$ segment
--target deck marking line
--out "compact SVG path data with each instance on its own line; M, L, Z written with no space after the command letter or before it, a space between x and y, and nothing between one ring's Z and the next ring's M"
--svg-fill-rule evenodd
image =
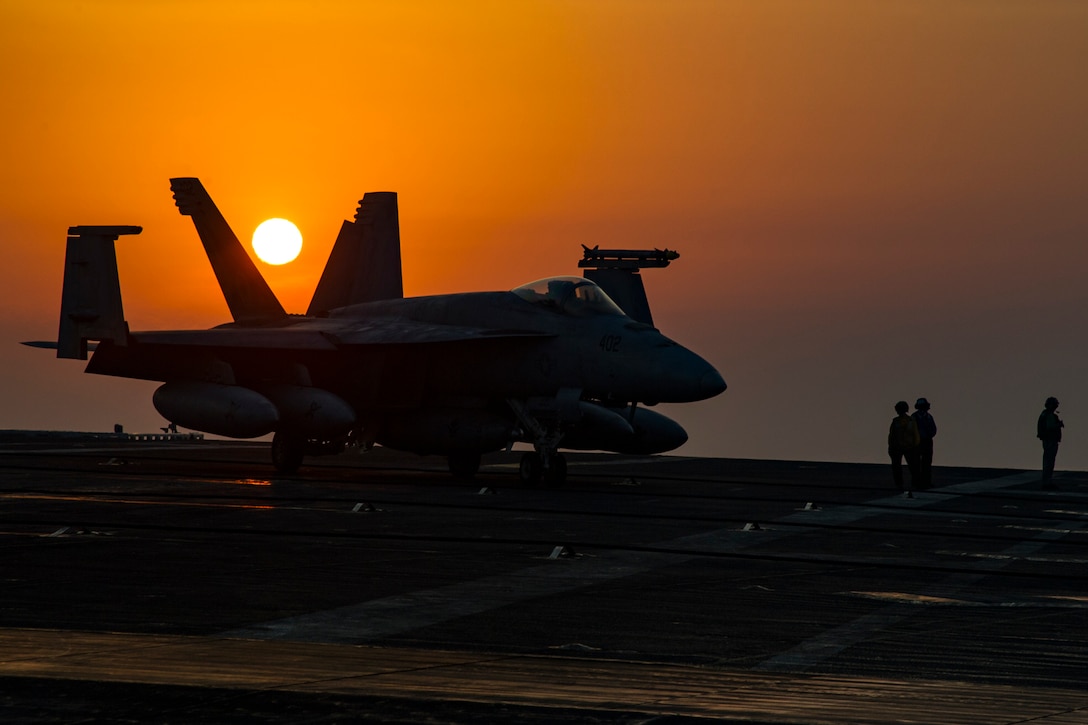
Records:
M864 641L907 618L918 613L916 605L905 603L896 603L809 639L793 648L767 659L753 667L753 671L772 672L795 672L808 670L854 645ZM987 571L971 574L957 574L949 577L932 589L919 593L924 596L954 596L968 589L994 571L1001 570L1011 559L1035 552L1060 536L1047 535L1028 542L1022 542L1004 551L1010 558L1004 561L988 560L980 566Z
M693 553L609 552L592 557L559 560L549 564L434 588L371 600L357 604L254 624L223 632L219 636L252 639L268 639L347 644L365 643L419 629L457 618L477 614L515 603L562 593L688 561L706 552L733 553L799 533L793 529L763 530L755 534L731 527L648 545L656 548L679 549L691 548ZM777 520L784 522L846 523L887 513L884 509L857 505L828 510L797 512ZM1018 485L1028 481L1027 474L988 480L987 487L973 487L972 491ZM896 505L913 508L933 502L894 496L871 502L879 506ZM979 562L980 567L996 566L999 562ZM959 487L941 489L943 494ZM858 630L873 631L871 625Z

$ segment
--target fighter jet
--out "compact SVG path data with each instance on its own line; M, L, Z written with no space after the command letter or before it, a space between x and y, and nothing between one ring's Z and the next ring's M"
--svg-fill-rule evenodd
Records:
M116 259L116 239L143 231L137 226L78 226L69 228L57 349L59 358L90 359L85 372L162 382L153 395L153 406L171 423L220 436L249 439L272 434L271 460L278 473L295 473L307 455L339 452L348 442L447 457L449 469L455 476L470 477L479 469L482 454L525 442L534 447L521 458L520 475L527 483L563 484L567 471L561 448L650 455L676 449L688 436L676 422L643 406L704 400L725 391L726 383L712 365L654 328L638 268L667 265L676 252L585 249L585 276L548 277L505 291L403 297L397 194L371 191L361 201L354 220L344 222L306 314L288 315L198 179L175 178L170 185L181 213L192 218L234 320L207 330L131 331L124 317ZM632 314L614 302L605 288L610 288Z

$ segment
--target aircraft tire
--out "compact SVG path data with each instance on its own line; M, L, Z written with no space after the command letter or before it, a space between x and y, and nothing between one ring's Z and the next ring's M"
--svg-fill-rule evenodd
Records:
M272 462L276 471L281 474L292 474L298 471L305 455L306 441L302 439L287 435L277 431L272 440L271 451Z
M550 467L543 472L545 482L548 487L556 488L561 487L565 484L567 471L567 462L565 456L559 452L551 456Z
M482 455L478 452L461 452L452 454L446 457L450 473L455 477L462 479L470 479L474 477L479 470Z
M542 464L540 455L535 452L527 452L522 455L519 467L519 474L522 482L528 485L535 486L540 482L542 474Z

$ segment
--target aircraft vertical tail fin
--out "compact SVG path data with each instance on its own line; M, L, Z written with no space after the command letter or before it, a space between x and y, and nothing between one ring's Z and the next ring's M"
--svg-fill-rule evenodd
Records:
M238 322L256 322L286 318L286 312L201 183L198 178L172 178L170 182L175 201L182 215L191 217L201 240L234 320Z
M361 200L353 222L344 221L306 313L312 316L327 314L329 310L353 304L388 299L398 299L403 297L398 206L396 192L367 192Z
M318 316L327 314L329 310L345 306L350 295L359 262L361 249L358 230L353 222L344 221L327 261L306 313L309 316Z
M578 266L586 269L583 276L593 281L632 319L652 326L653 322L645 289L639 270L643 268L666 267L680 255L673 250L630 250L589 248L583 245L584 255Z
M128 326L124 319L114 242L119 236L140 234L143 228L137 226L74 226L68 230L57 347L57 357L87 360L88 340L109 341L122 346L127 344Z
M400 244L399 213L396 192L366 192L355 214L355 225L360 228L362 248L354 286L349 304L387 299L403 298L403 289Z

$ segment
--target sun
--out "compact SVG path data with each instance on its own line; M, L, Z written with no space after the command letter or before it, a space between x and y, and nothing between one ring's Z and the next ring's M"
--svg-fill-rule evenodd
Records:
M253 233L252 244L254 250L259 259L268 264L275 265L281 265L293 261L301 251L302 245L302 237L300 232L294 224L286 219L272 218L261 223Z

